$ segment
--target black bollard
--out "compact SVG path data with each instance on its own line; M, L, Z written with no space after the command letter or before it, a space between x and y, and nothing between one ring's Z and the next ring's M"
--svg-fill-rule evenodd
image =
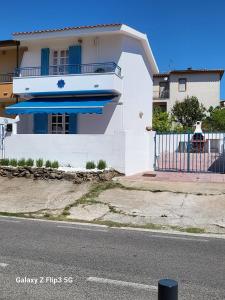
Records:
M158 300L178 300L178 284L175 280L167 279L161 279L158 283Z

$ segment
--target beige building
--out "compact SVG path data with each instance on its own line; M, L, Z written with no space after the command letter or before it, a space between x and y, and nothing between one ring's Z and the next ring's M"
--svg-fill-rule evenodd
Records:
M211 106L215 107L220 105L220 82L224 72L224 70L197 70L189 68L185 70L177 70L171 71L167 73L160 73L154 75L153 95L153 106L160 106L163 111L167 111L169 112L172 108L176 101L182 101L188 96L196 96L203 105L207 108Z
M13 86L12 81L15 70L20 65L23 53L27 49L20 47L20 43L19 41L9 40L3 40L5 41L0 41L0 117L2 117L6 116L4 111L6 106L15 103L20 99L13 95Z

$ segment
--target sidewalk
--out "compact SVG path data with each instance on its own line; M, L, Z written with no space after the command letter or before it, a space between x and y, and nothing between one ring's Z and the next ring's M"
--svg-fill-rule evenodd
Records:
M150 172L142 173L126 177L132 180L154 181L159 181L180 182L209 182L214 183L212 182L221 183L225 183L225 174L207 173L195 173L175 172L164 172L160 171L162 172Z

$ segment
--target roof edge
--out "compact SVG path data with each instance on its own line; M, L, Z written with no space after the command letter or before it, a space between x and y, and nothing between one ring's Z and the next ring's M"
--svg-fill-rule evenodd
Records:
M45 33L59 32L64 31L74 30L91 29L97 28L114 27L118 27L122 26L122 23L113 23L109 24L98 24L94 25L78 26L74 26L61 28L41 30L28 31L20 32L16 32L12 33L13 36L26 35L36 34Z
M224 74L225 69L188 69L184 70L172 70L167 73L162 73L154 74L155 77L161 77L168 76L172 74L190 74L207 73L219 73L221 77L222 78Z

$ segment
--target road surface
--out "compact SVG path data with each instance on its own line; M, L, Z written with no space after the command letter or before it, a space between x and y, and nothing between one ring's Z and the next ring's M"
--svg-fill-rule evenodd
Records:
M50 299L59 300L75 299L118 300L123 299L136 300L141 299L146 300L157 299L157 281L162 278L169 278L177 280L179 284L179 299L209 300L220 299L225 300L225 239L168 234L132 230L112 229L105 227L82 225L71 223L49 222L26 219L0 217L0 299L30 300L35 299L41 300Z

